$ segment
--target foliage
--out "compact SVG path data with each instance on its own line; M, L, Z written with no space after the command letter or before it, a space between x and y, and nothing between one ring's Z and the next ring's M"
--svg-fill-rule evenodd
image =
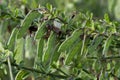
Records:
M38 6L38 0L29 0L31 1L23 0L17 5L12 6L10 2L7 7L7 1L3 1L5 4L1 4L0 21L0 80L9 80L9 78L12 80L49 80L105 80L119 80L120 78L119 58L120 50L120 30L119 26L120 26L119 22L115 21L111 21L108 14L104 14L104 18L102 19L95 18L92 13L89 12L83 13L79 11L69 12L62 11L53 7L53 6L47 3L45 7L41 6ZM24 4L24 7L19 5ZM33 4L31 6L27 4ZM15 1L14 3L20 1Z

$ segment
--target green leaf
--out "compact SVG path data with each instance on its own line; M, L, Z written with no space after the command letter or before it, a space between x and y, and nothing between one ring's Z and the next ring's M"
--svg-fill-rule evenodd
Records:
M66 50L69 49L70 45L71 47L73 43L79 38L81 33L82 33L82 31L78 29L76 29L72 34L72 35L65 40L60 46L58 50L59 51L61 52Z
M48 3L47 4L46 6L49 11L52 12L52 5Z
M107 55L108 50L111 43L114 38L112 35L110 35L105 42L103 50L103 55Z
M18 29L16 28L14 28L9 39L7 45L9 50L10 48L10 51L12 47L13 49L15 44L16 35L18 31Z
M51 32L49 39L48 37L47 47L45 52L43 56L43 63L48 64L49 63L50 65L52 57L54 52L54 48L56 40L56 36L55 33Z
M79 53L80 48L81 50L82 41L79 40L79 42L77 42L74 46L72 50L70 50L65 61L66 64L70 63L76 54Z
M0 65L2 61L6 61L8 58L12 53L12 52L7 49L5 50L3 45L0 41Z
M15 78L15 80L24 80L24 79L29 73L29 72L24 70L20 70L17 74Z
M110 22L108 14L106 14L105 13L104 18L106 22Z
M45 27L48 22L43 22L42 24L38 24L39 28L37 32L36 31L35 39L39 39L43 37L45 32L46 32L46 27Z
M39 12L34 10L35 11L30 11L25 18L22 24L21 25L21 29L19 31L17 38L20 38L24 36L32 22L32 21L40 16L40 13Z

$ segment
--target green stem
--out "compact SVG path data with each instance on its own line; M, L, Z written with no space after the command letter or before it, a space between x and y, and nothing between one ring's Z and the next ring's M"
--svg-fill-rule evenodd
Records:
M83 40L81 51L81 56L83 53L84 47L86 36L87 35L84 35Z

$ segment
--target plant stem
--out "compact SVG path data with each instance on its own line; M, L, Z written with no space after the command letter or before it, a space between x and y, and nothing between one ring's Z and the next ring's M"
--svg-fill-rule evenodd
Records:
M8 58L7 61L8 59L8 64L10 75L10 79L13 80L14 80L13 77L11 64L9 56Z

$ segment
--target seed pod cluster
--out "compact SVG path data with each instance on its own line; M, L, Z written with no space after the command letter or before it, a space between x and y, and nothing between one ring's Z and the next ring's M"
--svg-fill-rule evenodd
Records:
M30 33L35 32L36 32L38 28L36 27L38 26L33 26L33 25L29 27L29 31Z
M62 31L58 28L53 25L48 24L46 27L47 29L47 31L45 35L46 40L49 36L51 32L52 31L56 33L56 35L57 33L59 37L62 33Z
M37 31L38 29L38 27L34 25L31 25L28 30L29 30L30 37L32 34L32 33Z

